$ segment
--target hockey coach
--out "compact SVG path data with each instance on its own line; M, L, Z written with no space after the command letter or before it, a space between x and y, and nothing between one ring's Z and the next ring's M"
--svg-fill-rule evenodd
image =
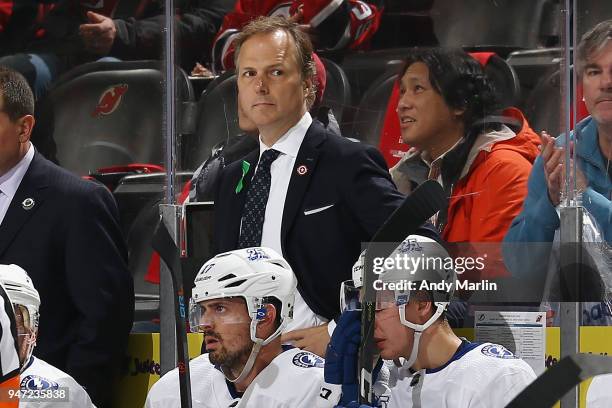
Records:
M309 115L307 107L315 94L315 71L310 40L296 25L281 17L262 17L248 24L235 40L238 96L245 113L256 125L259 133L259 148L225 168L221 175L215 203L215 243L217 252L256 246L270 247L283 255L297 275L298 283L294 320L283 337L283 341L292 341L295 346L323 355L329 338L327 324L338 312L338 290L342 281L350 278L352 265L359 255L361 242L368 241L403 198L391 180L382 156L375 148L332 134Z

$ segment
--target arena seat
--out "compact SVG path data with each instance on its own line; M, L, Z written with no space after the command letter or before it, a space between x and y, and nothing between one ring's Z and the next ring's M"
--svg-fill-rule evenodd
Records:
M196 128L195 133L185 145L183 161L185 169L195 170L203 161L211 155L214 146L221 142L241 133L238 123L237 108L237 93L236 76L234 71L227 71L211 82L202 93L198 102L197 111Z
M347 76L344 71L339 65L332 61L324 58L321 58L326 70L326 88L323 96L322 105L330 107L338 123L342 123L344 109L351 104L351 87Z
M79 66L60 77L50 90L37 112L37 124L32 138L35 145L44 155L77 174L85 175L101 167L139 163L163 164L164 143L162 126L164 93L160 61L130 61L126 62L95 62ZM176 72L177 88L177 117L181 118L183 102L195 100L187 75L178 68Z
M560 134L565 125L561 120L561 104L562 100L559 71L556 71L551 74L541 79L527 99L525 106L525 113L530 122L532 128L538 132L545 130L552 136L556 136ZM577 97L573 99L578 103L577 110L578 121L589 115L582 97L582 91L581 86L577 86Z
M536 48L542 45L543 41L541 30L546 24L548 6L553 0L435 0L430 11L431 16L434 22L434 30L440 46L477 47L482 50L491 50L505 58L509 52L518 49L525 49Z

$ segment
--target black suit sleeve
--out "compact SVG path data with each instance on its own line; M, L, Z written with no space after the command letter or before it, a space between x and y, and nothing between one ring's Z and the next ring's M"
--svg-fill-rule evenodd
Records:
M114 198L104 186L96 186L93 190L82 195L79 211L70 217L71 221L66 237L65 247L65 280L68 286L67 291L77 313L76 340L71 346L67 355L66 368L87 391L98 406L105 406L110 393L109 382L117 372L126 349L128 337L133 322L134 304L133 280L127 268L127 249L118 222L118 211Z
M383 157L374 147L362 145L366 148L357 149L345 159L353 163L359 163L359 165L346 165L347 172L346 181L342 186L342 192L351 212L361 226L371 238L396 208L402 203L404 196L398 192L391 178Z

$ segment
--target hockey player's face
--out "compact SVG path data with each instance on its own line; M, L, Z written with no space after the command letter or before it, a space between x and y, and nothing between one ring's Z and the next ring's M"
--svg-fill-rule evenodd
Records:
M231 370L241 370L248 358L253 344L250 338L250 320L244 300L232 298L205 301L200 303L202 316L201 321L201 328L204 334L204 341L212 363Z
M586 64L582 75L583 93L586 106L589 112L599 125L612 126L612 41L608 40L607 45L594 55L590 57Z
M17 305L14 307L16 326L18 337L19 358L22 365L30 355L36 340L36 335L34 331L29 328L31 324L29 320L27 309Z
M297 61L293 40L286 32L278 30L272 33L254 35L242 44L237 61L239 100L244 113L257 127L261 133L279 136L295 125L306 111L306 89L310 86L310 82L303 80Z
M398 306L392 306L376 311L374 339L377 347L380 351L380 354L383 359L391 360L400 357L407 357L412 349L413 337L414 331L400 323L399 310ZM406 312L409 313L409 308L407 305Z
M434 149L440 144L446 142L444 136L456 130L458 126L463 126L460 117L461 112L450 108L446 103L443 97L434 87L431 82L427 65L421 62L416 62L409 66L400 81L400 98L397 109L403 142L421 150L429 150Z

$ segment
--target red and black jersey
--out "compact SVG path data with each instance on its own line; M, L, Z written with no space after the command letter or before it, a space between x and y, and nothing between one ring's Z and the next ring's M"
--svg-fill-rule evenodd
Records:
M222 26L213 42L212 55L213 67L217 72L233 68L234 64L233 57L234 51L232 43L236 36L247 23L260 16L292 16L301 10L302 16L299 24L308 24L319 33L320 42L316 46L316 51L336 51L344 49L357 49L365 47L369 40L376 31L380 23L381 10L372 5L360 0L239 0L233 11L225 16Z

